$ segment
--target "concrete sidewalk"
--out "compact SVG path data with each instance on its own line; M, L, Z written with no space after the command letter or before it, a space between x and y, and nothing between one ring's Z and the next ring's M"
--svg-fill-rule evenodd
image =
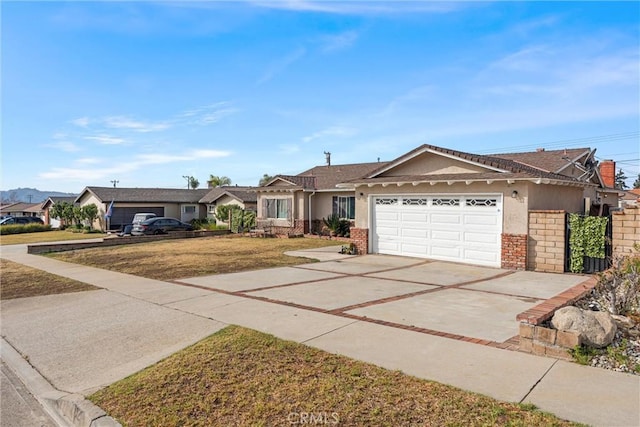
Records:
M219 292L201 287L184 286L93 268L80 266L26 253L18 248L3 249L1 257L98 286L104 290L2 302L2 335L59 390L84 394L115 381L229 324L235 324L392 369L396 369L421 378L437 381L506 401L531 403L562 418L594 425L640 426L640 377L577 365L572 363L450 339L331 314ZM121 341L131 346L150 333L156 337L148 343L154 350L151 358L143 345L122 355ZM243 281L262 283L274 274L253 271L253 277L242 277ZM341 259L339 254L319 251L318 257L328 261ZM139 331L128 329L141 322ZM175 332L164 330L177 324ZM100 356L92 349L101 348Z

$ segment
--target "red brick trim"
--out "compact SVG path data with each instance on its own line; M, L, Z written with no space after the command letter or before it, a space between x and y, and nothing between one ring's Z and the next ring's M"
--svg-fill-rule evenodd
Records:
M352 227L350 230L350 237L351 241L355 244L359 255L363 255L369 253L368 242L369 244L369 230L365 228L359 228Z
M547 300L516 316L516 320L528 323L532 325L537 325L541 324L552 317L555 311L562 307L570 305L582 298L588 292L596 286L597 282L596 278L591 277L583 282Z
M527 252L528 234L511 234L503 233L501 237L501 267L506 269L525 270L527 263Z

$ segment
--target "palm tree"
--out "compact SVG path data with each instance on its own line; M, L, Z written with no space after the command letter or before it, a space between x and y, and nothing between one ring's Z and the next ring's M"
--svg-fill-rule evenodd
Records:
M208 187L208 188L212 188L231 185L232 180L228 177L224 176L220 176L210 175L210 179L207 181Z
M192 176L190 176L189 179L189 185L191 189L197 189L199 186L200 185L199 180L198 180Z
M259 182L259 186L263 186L273 179L273 176L269 175L265 173Z

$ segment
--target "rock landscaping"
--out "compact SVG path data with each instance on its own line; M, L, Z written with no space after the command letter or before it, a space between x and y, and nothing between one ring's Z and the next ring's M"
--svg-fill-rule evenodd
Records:
M599 276L597 285L581 299L575 303L575 307L565 307L556 312L551 322L554 328L561 330L573 330L579 333L581 345L573 349L571 353L576 361L596 367L640 375L640 256L637 252L631 255L617 258L610 269Z

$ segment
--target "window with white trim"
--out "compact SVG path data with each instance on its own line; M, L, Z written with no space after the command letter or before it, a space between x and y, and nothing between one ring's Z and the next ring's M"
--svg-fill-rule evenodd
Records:
M208 207L208 213L211 214L215 214L216 212L217 207L216 204L209 204Z
M342 219L355 219L355 196L333 196L333 208L332 213L338 215Z
M277 199L273 199L265 199L265 210L266 218L271 219L288 219L290 216L291 199L283 199L281 198Z
M196 206L194 205L187 205L183 206L183 213L188 214L192 214L196 212Z

